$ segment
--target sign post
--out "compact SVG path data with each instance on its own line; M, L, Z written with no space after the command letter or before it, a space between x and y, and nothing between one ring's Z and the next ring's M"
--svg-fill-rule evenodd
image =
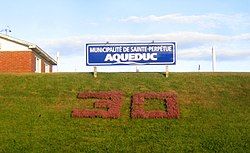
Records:
M98 67L94 66L94 71L93 75L94 73L94 78L97 78L97 68Z
M165 74L166 78L170 75L169 74L168 66L166 66L166 70Z

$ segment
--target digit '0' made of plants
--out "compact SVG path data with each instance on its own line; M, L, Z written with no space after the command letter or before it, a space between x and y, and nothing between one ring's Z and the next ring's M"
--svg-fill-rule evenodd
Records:
M138 93L134 95L133 94L132 103L131 109L132 107L131 113L131 117L134 118L146 118L144 119L151 118L168 118L166 119L178 118L179 116L179 108L177 104L177 95L173 92L163 92L159 93L153 92L150 92L146 93ZM148 99L156 99L163 100L165 103L165 111L159 110L150 110L146 111L144 108L144 101Z

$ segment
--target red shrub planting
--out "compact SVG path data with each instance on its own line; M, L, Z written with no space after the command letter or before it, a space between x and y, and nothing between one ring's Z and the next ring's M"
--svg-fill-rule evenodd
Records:
M72 115L73 117L88 118L86 117L92 118L96 117L107 118L118 118L120 115L120 110L122 103L122 93L120 92L112 91L110 92L83 92L78 94L77 98L84 99L88 99L93 98L100 99L95 102L94 105L95 108L105 108L108 110L92 109L93 110L85 109L75 109L72 111Z
M131 117L134 118L167 118L169 119L174 118L178 118L179 116L179 109L177 105L176 97L177 97L175 93L169 92L157 93L153 92L150 92L146 93L139 93L134 95L132 99L132 104ZM157 99L165 101L166 111L155 110L147 111L144 110L144 103L145 99Z
M134 95L133 94L131 109L131 117L134 118L166 118L170 119L179 117L179 109L177 105L176 94L172 92L165 92L159 93L153 92L149 92L147 93L138 93ZM72 117L89 118L99 117L104 118L119 118L120 116L120 110L122 103L122 93L113 91L111 92L82 92L78 94L77 98L82 99L92 99L90 98L98 99L94 104L94 108L97 108L95 109L74 109L72 112ZM144 109L144 105L145 99L158 99L164 101L165 103L166 110L165 111L159 110L153 110L147 111ZM97 109L100 108L102 109Z

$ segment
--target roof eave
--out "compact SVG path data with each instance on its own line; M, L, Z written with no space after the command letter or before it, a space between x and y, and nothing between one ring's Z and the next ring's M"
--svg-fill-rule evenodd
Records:
M34 50L37 54L45 58L49 63L53 65L57 65L57 61L56 61L50 56L39 47L36 45L31 45L27 47L30 47L28 48Z
M27 47L35 52L46 59L49 63L53 65L57 65L57 62L50 56L44 51L41 48L34 44L26 41L22 40L12 37L8 36L9 35L0 34L0 38L1 38L14 42Z

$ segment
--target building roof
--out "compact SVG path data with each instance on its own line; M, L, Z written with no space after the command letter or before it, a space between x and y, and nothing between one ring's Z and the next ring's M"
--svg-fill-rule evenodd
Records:
M42 57L46 60L51 64L53 65L57 65L57 62L50 56L38 46L35 44L22 40L6 35L0 33L0 38L13 42L15 42L16 43L27 47Z

